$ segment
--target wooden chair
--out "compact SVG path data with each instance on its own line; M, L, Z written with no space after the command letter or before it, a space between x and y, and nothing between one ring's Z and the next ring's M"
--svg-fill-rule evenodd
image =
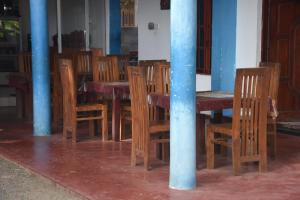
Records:
M278 63L260 63L261 68L262 67L269 67L271 70L271 76L270 83L269 96L272 100L272 106L276 108L277 107L278 91L279 86L280 70L280 64ZM277 152L277 118L276 113L268 112L268 139L268 146L271 158L275 159Z
M119 75L119 80L128 80L127 67L129 64L129 56L127 55L123 55L121 56L117 56L118 61Z
M159 63L167 63L167 61L163 59L159 60L140 60L138 65L141 66L154 66Z
M103 49L101 48L91 48L91 52L93 58L94 57L104 56Z
M145 73L145 69L140 67L128 67L128 73L130 89L131 100L132 122L132 142L131 165L135 166L137 162L137 156L143 157L144 161L144 167L148 170L150 166L149 162L150 160L150 146L151 142L160 143L165 143L169 142L169 139L160 139L161 134L164 134L169 131L170 128L169 121L161 121L153 120L149 119L149 108L147 94L146 80Z
M234 99L232 124L229 123L225 124L212 124L208 125L207 130L206 146L207 148L207 168L211 169L214 168L214 144L219 144L225 146L232 146L232 160L235 175L239 175L241 163L257 161L259 162L259 168L261 172L267 171L267 139L266 133L267 127L268 97L268 93L264 92L264 91L269 89L270 81L270 70L267 68L249 68L247 69L237 69L237 73L235 82ZM230 145L228 142L222 135L224 135L231 139ZM222 134L219 138L215 138L215 133Z
M32 115L33 111L32 110L33 106L32 102L32 91L28 93L21 93L18 89L17 91L17 98L16 96L18 114L20 117L24 117L23 116L27 119L32 119ZM32 56L31 52L21 52L18 54L19 68L19 72L21 72L24 77L22 78L28 79L26 80L31 81L32 73Z
M89 134L94 137L94 120L101 120L102 130L102 140L107 140L108 136L107 119L107 106L102 104L82 105L77 105L76 90L74 78L74 74L71 60L65 59L60 59L59 62L61 79L62 83L63 93L63 116L64 120L63 125L63 138L66 139L67 137L67 133L69 130L72 134L72 142L76 144L77 138L77 121L89 121L89 125L90 129Z
M32 57L31 52L20 52L19 55L19 70L21 73L25 73L30 75L31 78L32 66Z
M72 61L72 64L76 62L76 56L75 50L68 49L64 52L60 54L56 51L53 55L51 63L53 71L52 80L52 115L53 115L52 119L53 129L55 130L59 130L63 117L63 94L61 80L59 66L59 60L62 59L68 59Z
M146 74L146 82L147 94L155 93L158 92L162 93L163 88L162 84L163 84L163 78L162 80L163 74L163 70L159 68L160 61L144 61L143 64L145 65L137 66L138 67L142 67ZM121 139L125 139L125 133L124 135L126 123L131 123L131 109L129 105L123 105L121 109L120 136ZM157 110L156 106L149 105L149 118L152 120L158 120L159 118L159 114ZM164 79L165 82L167 80L165 79ZM165 63L165 61L162 62Z
M110 81L118 81L119 79L119 71L117 63L117 58L115 57L97 57L93 62L93 80L96 81L101 81L105 82Z
M93 73L92 72L92 55L90 51L80 51L75 54L76 58L75 68L75 72L77 76L89 74Z

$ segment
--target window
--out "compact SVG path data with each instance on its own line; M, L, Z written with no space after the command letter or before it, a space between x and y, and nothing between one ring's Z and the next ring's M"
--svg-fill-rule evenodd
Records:
M210 74L211 72L211 17L212 9L211 0L198 0L197 9L197 62L196 67L197 73L206 74Z

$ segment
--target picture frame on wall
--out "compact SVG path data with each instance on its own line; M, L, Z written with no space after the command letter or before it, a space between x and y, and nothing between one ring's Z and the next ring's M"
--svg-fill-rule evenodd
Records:
M161 0L160 4L161 8L161 10L169 10L170 8L170 0Z

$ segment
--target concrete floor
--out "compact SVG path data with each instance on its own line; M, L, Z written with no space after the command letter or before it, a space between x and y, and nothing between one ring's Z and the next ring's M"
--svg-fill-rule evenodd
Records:
M4 129L0 134L0 155L38 174L51 180L67 189L80 194L90 199L157 199L184 200L195 199L200 200L208 199L212 200L216 199L244 200L244 199L300 200L300 137L278 134L278 159L269 162L269 173L259 174L257 164L243 165L241 176L232 176L231 158L217 158L217 168L212 170L205 169L205 156L202 157L200 169L196 172L198 184L196 189L191 191L179 191L168 189L168 183L169 173L168 164L156 160L152 162L154 168L150 171L145 171L142 165L132 168L130 164L130 142L103 142L99 140L84 140L74 146L70 142L62 143L61 133L54 134L50 137L32 137L31 123L0 123L0 128Z
M79 200L84 199L73 193L64 189L64 188L54 182L40 176L36 175L25 169L7 160L0 158L0 199L3 200L64 200Z

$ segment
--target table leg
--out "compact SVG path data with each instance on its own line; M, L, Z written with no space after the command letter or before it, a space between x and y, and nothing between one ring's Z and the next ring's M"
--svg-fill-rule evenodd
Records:
M196 165L198 166L200 163L200 159L201 155L205 153L205 116L198 113L196 115Z
M25 111L25 116L26 120L32 121L33 117L33 97L32 95L34 94L30 93L28 93L24 95L25 97L24 96L25 102L25 108L24 113Z
M214 124L215 123L222 123L223 119L221 118L223 118L223 114L222 110L218 110L214 112L214 116L212 120ZM224 158L227 154L227 147L222 145L221 146L217 146L216 150L214 151L219 152L220 152L223 157L224 155ZM222 137L227 137L224 135L219 135Z
M120 141L120 137L119 139L120 133L120 98L117 97L113 91L112 114L112 139L115 141Z
M16 89L16 107L17 115L18 119L22 119L24 115L24 96L20 90Z

